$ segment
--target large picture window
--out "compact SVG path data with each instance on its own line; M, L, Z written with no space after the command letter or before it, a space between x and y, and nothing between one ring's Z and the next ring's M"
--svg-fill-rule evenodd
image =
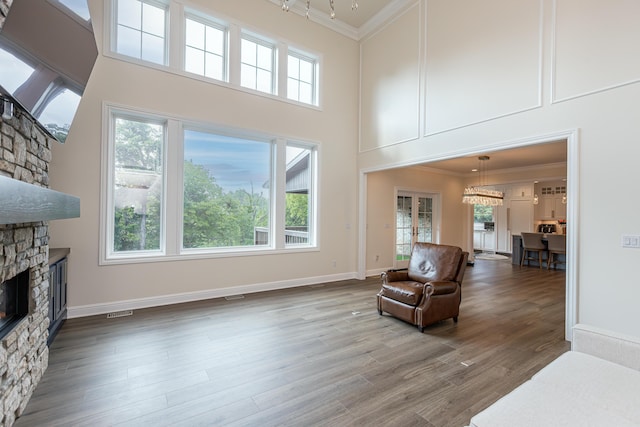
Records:
M254 252L314 249L317 244L317 197L316 192L317 148L315 144L287 140L276 136L222 128L206 123L190 122L106 106L105 117L109 117L109 137L105 142L105 184L103 205L107 208L102 218L102 236L101 263L113 263L189 257L240 255Z
M266 239L261 231L269 229L270 205L269 191L271 178L271 143L219 135L212 133L193 130L185 130L184 137L183 198L184 202L183 217L183 245L185 249L200 248L240 247L269 244L268 233Z
M162 215L164 179L164 143L165 125L161 123L115 115L113 122L113 148L111 217L110 243L112 253L160 251L162 236Z

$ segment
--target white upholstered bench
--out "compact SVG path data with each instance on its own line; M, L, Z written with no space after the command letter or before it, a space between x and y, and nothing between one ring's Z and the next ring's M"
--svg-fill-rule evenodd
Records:
M640 339L613 333L585 325L578 324L573 329L572 349L560 356L521 385L472 418L469 427L558 426L640 426Z

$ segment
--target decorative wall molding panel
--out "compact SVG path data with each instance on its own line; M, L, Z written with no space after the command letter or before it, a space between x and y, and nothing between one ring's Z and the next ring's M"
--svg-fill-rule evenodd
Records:
M640 2L621 0L613 0L605 2L594 0L554 0L552 73L552 104L563 101L604 91L630 84L640 82L640 27L637 23L640 19Z

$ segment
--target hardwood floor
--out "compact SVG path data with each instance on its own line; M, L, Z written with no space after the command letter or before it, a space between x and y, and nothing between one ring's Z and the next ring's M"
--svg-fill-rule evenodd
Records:
M463 286L463 298L459 323L448 320L426 328L423 335L415 327L386 315L378 316L374 297L380 286L378 277L248 295L239 301L220 299L135 311L133 316L106 320L105 316L67 320L50 348L49 368L16 426L223 426L465 426L472 416L527 379L570 346L564 339L565 272L512 266L509 261L477 260L474 267L468 267Z

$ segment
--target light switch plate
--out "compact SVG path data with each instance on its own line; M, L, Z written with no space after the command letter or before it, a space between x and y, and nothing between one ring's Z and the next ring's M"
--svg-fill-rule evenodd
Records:
M640 236L636 235L623 235L622 238L622 247L629 248L640 248Z

